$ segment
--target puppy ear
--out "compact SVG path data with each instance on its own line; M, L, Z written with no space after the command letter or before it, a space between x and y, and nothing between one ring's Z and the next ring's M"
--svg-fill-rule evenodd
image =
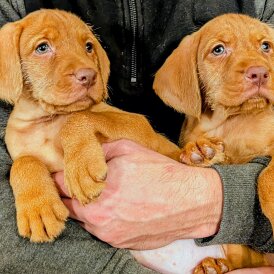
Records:
M166 60L162 67L158 71L156 74L153 87L157 95L168 105L172 107L176 110L185 114L199 118L201 113L201 109L202 105L197 70L197 54L199 42L199 34L197 31L196 33L185 37L178 46Z
M93 42L94 42L94 48L98 58L98 62L99 70L102 81L102 83L104 91L104 97L107 97L107 85L110 72L110 62L107 55L105 51L102 47L99 41L95 38Z
M19 52L19 44L20 36L22 31L22 27L16 22L14 23L9 23L3 26L0 30L0 99L7 101L13 104L17 101L19 97L22 92L23 85L23 81L21 67Z

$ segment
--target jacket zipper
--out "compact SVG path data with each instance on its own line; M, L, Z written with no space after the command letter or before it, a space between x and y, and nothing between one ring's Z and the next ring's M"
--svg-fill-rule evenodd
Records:
M138 26L137 13L136 0L128 0L129 6L130 21L131 27L132 38L131 53L131 65L130 78L130 82L133 84L137 83L137 50L136 43Z

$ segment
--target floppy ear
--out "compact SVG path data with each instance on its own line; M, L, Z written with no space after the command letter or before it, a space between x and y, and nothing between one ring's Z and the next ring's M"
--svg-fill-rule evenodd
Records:
M0 28L0 99L7 101L13 104L17 101L19 97L22 92L23 84L19 52L19 43L22 27L17 23L9 23Z
M153 88L158 96L168 105L172 107L179 112L185 113L185 114L199 118L201 113L201 109L202 105L197 70L197 54L199 43L199 33L198 32L185 37L178 46L166 60L162 67L157 71L153 85Z
M107 55L105 51L102 47L99 41L94 37L94 48L98 58L99 70L102 81L102 83L104 91L104 97L107 97L108 92L107 91L107 85L110 72L110 62Z

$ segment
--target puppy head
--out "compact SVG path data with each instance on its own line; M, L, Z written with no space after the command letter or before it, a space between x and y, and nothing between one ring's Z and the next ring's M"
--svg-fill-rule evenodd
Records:
M179 46L169 57L164 64L156 74L154 84L154 88L157 94L169 105L179 111L195 117L199 117L203 108L208 107L215 109L219 104L227 108L240 108L243 112L266 107L274 102L274 56L273 52L274 46L274 32L269 26L257 20L244 15L231 14L227 14L215 18L207 23L197 32L183 39Z
M61 112L67 112L84 109L95 103L102 101L107 97L107 84L109 73L109 61L105 52L89 27L75 15L63 11L55 10L40 10L29 15L23 19L14 23L7 23L0 31L0 98L15 104L21 96L26 96L39 102L44 109L52 113Z

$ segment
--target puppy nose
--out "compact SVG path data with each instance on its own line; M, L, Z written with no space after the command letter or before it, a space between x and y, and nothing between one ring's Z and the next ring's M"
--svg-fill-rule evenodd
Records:
M259 86L264 85L266 84L269 78L269 72L265 67L259 66L254 66L248 68L245 74L245 77L246 79L254 84Z
M95 83L96 77L96 72L92 69L86 68L83 68L79 69L75 72L76 82L82 85L83 86L87 87L87 88L91 86Z

